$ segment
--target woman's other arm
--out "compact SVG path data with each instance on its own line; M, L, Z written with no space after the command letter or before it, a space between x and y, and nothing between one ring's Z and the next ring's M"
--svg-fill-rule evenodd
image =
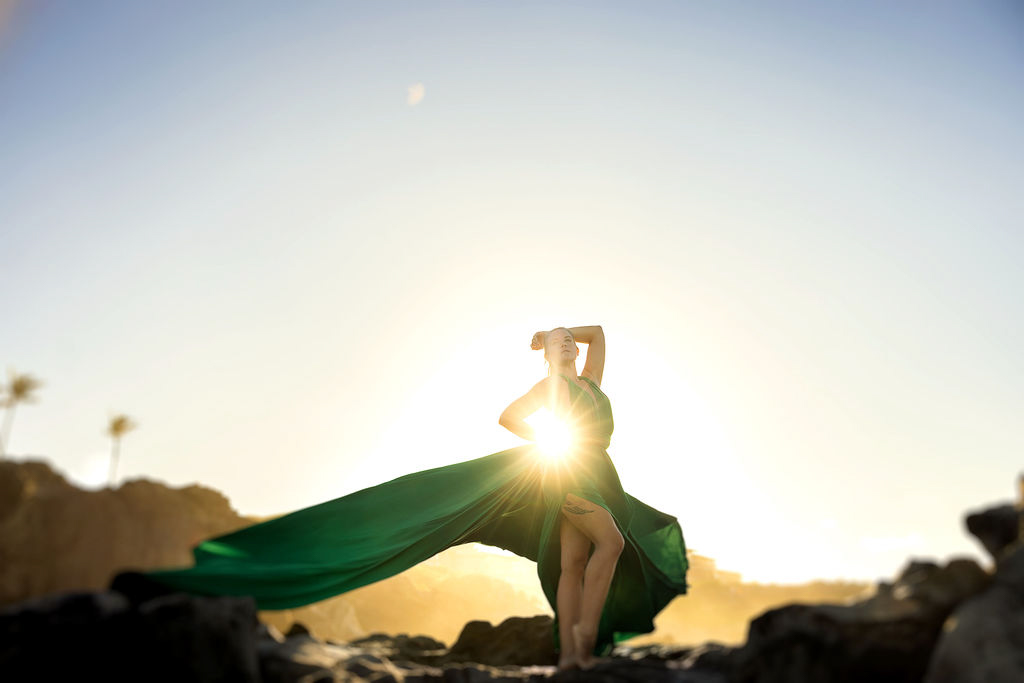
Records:
M536 441L536 435L533 427L520 418L505 418L498 423L513 433L528 441Z

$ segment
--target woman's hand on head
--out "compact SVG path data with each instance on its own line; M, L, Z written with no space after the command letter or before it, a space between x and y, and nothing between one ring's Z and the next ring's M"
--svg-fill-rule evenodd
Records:
M544 343L546 335L546 331L539 331L534 334L531 343L531 349L535 350L539 350L544 348Z

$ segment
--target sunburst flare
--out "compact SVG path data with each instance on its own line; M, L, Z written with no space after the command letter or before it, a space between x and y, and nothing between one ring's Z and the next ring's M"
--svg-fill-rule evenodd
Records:
M546 409L541 409L531 416L528 421L534 429L536 436L536 444L538 448L538 452L544 459L561 459L569 453L574 443L573 432L569 424Z

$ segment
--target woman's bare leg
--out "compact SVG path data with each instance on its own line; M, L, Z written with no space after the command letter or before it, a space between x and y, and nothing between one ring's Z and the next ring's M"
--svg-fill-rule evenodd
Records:
M572 627L579 620L583 591L583 579L591 544L590 540L564 516L560 523L561 557L561 570L557 593L557 604L559 616L559 634L561 647L558 665L559 670L573 668L577 665L577 655Z
M577 659L581 668L588 668L593 662L593 651L596 641L598 625L617 562L624 547L624 541L611 515L602 507L568 493L563 512L569 521L595 544L595 549L586 566L583 581L582 600L579 619L572 629Z

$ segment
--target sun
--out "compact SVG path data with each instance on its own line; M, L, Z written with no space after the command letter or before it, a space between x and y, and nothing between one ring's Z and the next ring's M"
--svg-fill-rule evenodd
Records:
M547 459L559 459L563 457L570 451L573 441L572 431L566 423L545 408L542 408L525 420L535 429L537 447L541 456Z

